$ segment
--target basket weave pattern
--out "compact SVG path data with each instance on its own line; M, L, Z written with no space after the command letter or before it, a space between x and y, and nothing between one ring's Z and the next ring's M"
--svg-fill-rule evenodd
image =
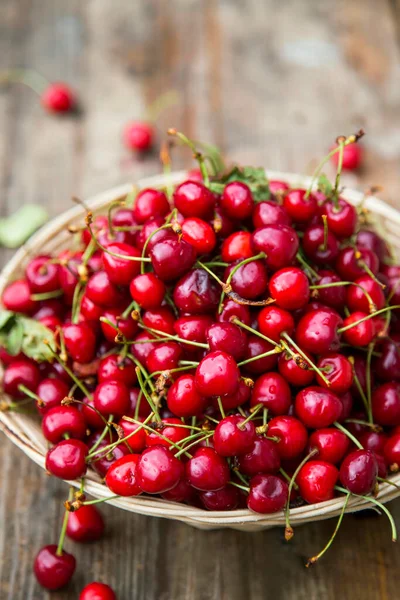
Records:
M179 520L201 529L231 528L248 531L255 531L279 525L284 527L285 523L283 512L270 515L257 514L245 509L221 512L205 510L152 497L140 496L138 497L112 499L109 503L135 513ZM5 268L0 277L0 295L8 283L21 276L23 270L32 255L47 253L52 254L69 247L72 235L67 231L67 226L73 224L82 225L86 210L81 206L76 206L54 219L33 236L15 255ZM0 429L37 464L45 469L45 456L48 445L42 434L39 421L30 416L9 412L0 412ZM385 239L395 248L400 250L400 213L375 197L369 197L364 205L375 217L380 231L384 232ZM291 522L293 526L303 523L338 516L343 506L344 499L339 497L319 504L302 506L291 510ZM124 196L132 190L129 184L109 190L86 201L87 206L95 213L100 213L111 201ZM89 470L85 480L85 489L88 494L98 498L109 497L110 493L97 474ZM185 172L178 172L168 176L160 176L144 179L138 182L138 187L159 187L170 183L175 184L183 180ZM271 179L284 180L294 186L300 185L305 187L311 182L309 178L287 173L266 172ZM382 483L378 499L385 503L397 497L400 493L394 486ZM372 505L362 498L351 497L347 507L347 512L354 512ZM363 197L362 193L347 189L342 196L354 204L360 203ZM400 486L400 473L391 477L393 482ZM71 484L78 486L77 481ZM2 392L0 399L4 399Z

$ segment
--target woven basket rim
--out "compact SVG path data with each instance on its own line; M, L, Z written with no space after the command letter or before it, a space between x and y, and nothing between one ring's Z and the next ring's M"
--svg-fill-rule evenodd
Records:
M178 520L203 528L234 527L240 529L260 529L278 525L284 526L285 520L283 513L264 515L245 509L230 511L211 511L147 496L111 499L107 502L122 509L149 516L156 516ZM85 214L84 206L76 205L50 221L31 237L15 254L3 269L0 275L0 296L7 284L15 278L30 254L36 251L56 233L65 230L66 225L75 222ZM29 418L24 415L11 412L0 412L0 428L10 440L38 465L44 469L47 443ZM291 509L291 524L298 524L331 517L339 514L343 506L344 500L342 496L325 502ZM123 197L131 191L133 184L127 183L102 192L85 200L85 204L94 212L99 211L115 198ZM370 196L365 199L365 208L400 228L400 212L374 196ZM187 171L179 171L166 175L158 175L140 179L136 184L139 189L147 187L159 187L180 182L187 176ZM89 470L85 482L85 488L88 494L97 498L107 498L109 491L96 474ZM271 179L283 180L293 186L308 187L312 178L294 173L279 172L266 170L267 176ZM380 485L379 500L385 503L399 496L400 492L397 488L389 484ZM346 512L356 512L372 505L369 501L352 495L349 501ZM364 194L358 191L346 188L341 195L355 205L359 204L364 198ZM393 483L400 486L400 473L390 477ZM78 487L81 483L74 481L69 483Z

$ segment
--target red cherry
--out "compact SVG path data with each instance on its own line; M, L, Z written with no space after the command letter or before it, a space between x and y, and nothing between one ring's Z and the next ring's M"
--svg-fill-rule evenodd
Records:
M175 333L181 338L190 341L201 343L206 343L206 334L213 321L212 317L205 315L191 315L189 316L184 316L177 319L174 324ZM185 349L193 349L193 345L187 344L189 345L184 345Z
M260 332L274 341L279 342L283 333L292 334L294 330L294 319L290 312L278 307L272 306L267 306L259 312L257 319Z
M297 476L296 481L299 487L300 494L307 503L312 504L326 501L334 498L334 487L337 481L339 473L337 468L333 464L320 460L313 460L306 463L300 470Z
M123 418L117 423L122 429L125 437L130 436L126 443L130 449L132 453L141 452L145 448L146 444L146 430L140 427L139 423L134 423ZM133 435L129 435L133 433L133 432L137 432Z
M67 435L72 438L77 439L83 439L86 435L86 423L83 415L78 409L72 406L55 406L46 412L42 421L42 431L45 438L52 443L56 444L60 441Z
M368 314L360 311L357 311L352 313L343 320L343 327L346 327L350 325L356 324L343 332L343 337L344 341L353 346L366 346L373 340L375 333L373 323L371 319L366 320L358 324L360 320L368 316Z
M169 389L167 397L167 406L172 413L178 417L189 417L199 415L205 408L207 404L207 400L202 396L198 392L195 385L195 379L193 375L184 374L178 378Z
M302 308L308 303L310 294L308 278L302 270L296 267L287 267L274 273L269 282L269 290L271 297L275 299L277 306L287 310L294 310Z
M297 395L295 401L295 410L297 415L306 427L315 429L320 428L327 427L332 424L340 417L342 410L342 405L339 399L333 392L318 386L311 386L300 391Z
M358 437L359 440L364 449L369 450L375 453L383 456L385 446L388 440L388 436L386 434L368 430L360 433Z
M340 395L349 390L353 381L353 374L352 367L349 360L344 355L336 353L330 353L318 359L317 366L323 372L325 377L330 383L329 389L333 392ZM320 386L327 387L326 382L317 373L317 381Z
M57 545L47 545L41 549L35 557L33 569L37 580L41 586L52 591L57 590L68 584L74 573L76 565L76 561L73 555L63 550L61 554L57 554Z
M186 476L189 483L196 489L203 491L216 491L225 487L229 481L229 466L225 459L218 454L212 447L202 447L197 450L192 458L186 464Z
M142 491L151 494L161 494L173 488L179 482L183 475L184 468L180 460L176 458L170 450L162 446L154 446L144 450L138 461L136 473L137 481Z
M145 326L156 330L164 332L170 335L175 334L174 330L175 316L171 309L166 307L159 307L158 309L148 310L145 311L142 316L142 321Z
M323 225L311 225L306 230L302 239L304 252L308 258L318 265L332 264L339 254L339 244L337 239L329 229L326 235Z
M387 440L384 449L384 456L386 464L389 465L391 471L396 472L400 469L400 433L396 433Z
M70 112L74 107L76 103L76 99L74 94L70 87L66 84L61 82L55 82L48 85L41 95L41 102L44 108L51 112L61 113Z
M274 416L287 414L291 405L291 391L285 379L279 373L273 372L262 374L257 380L252 391L251 402L251 406L254 407L261 403L265 409L268 409L269 413Z
M372 251L366 248L362 248L344 247L338 254L335 264L336 270L342 279L345 280L353 281L365 275L364 263L367 267L374 274L378 273L379 265L379 260L376 254Z
M269 474L277 473L280 468L280 458L276 443L270 440L260 436L255 439L253 447L249 452L239 457L239 467L241 472L248 476L253 476L260 473Z
M306 190L300 189L291 189L285 196L283 200L283 207L292 220L298 223L306 223L310 221L315 214L317 209L317 200L313 194L307 194Z
M77 542L85 543L99 540L103 535L105 527L103 518L101 514L95 506L88 505L88 506L83 505L77 510L69 514L66 533L69 538Z
M127 244L117 242L108 245L107 248L108 252L103 252L103 262L104 268L111 282L117 285L129 285L133 278L139 274L140 270L140 262L114 256L115 254L132 257L140 258L141 254L136 248Z
M324 428L316 430L312 433L309 439L309 450L318 449L318 459L329 463L336 464L340 463L350 447L350 440L343 432L333 428Z
M46 470L56 477L66 480L73 480L83 476L86 472L87 467L85 459L88 453L88 447L82 441L70 439L61 441L47 452L46 457Z
M105 271L100 271L93 274L89 279L86 286L86 294L91 301L100 306L106 307L114 307L123 301L123 296L116 286L112 283L108 275Z
M371 230L361 229L357 234L356 243L357 247L370 250L376 254L380 261L383 261L388 255L388 247L384 239L383 239L375 232ZM393 268L398 270L398 267L390 265L385 265L382 269L383 274L389 277L391 276L390 273L393 273Z
M342 198L338 198L337 202L329 201L324 203L318 211L321 216L326 214L327 220L328 230L332 232L337 238L341 239L350 237L354 234L358 220L357 213L355 207Z
M151 351L155 348L157 344L152 340L156 339L153 335L149 333L144 331L137 335L131 348L132 353L137 360L144 366L146 367L147 359Z
M232 271L234 271L234 273L230 281L233 291L243 298L252 300L264 295L268 286L268 280L267 273L264 261L260 260L256 260L240 266L235 270L237 263L235 263L225 269L224 277L225 282Z
M82 413L88 426L93 429L104 429L106 422L94 409L94 403L93 399L85 398L83 400L84 406L81 406Z
M265 201L257 204L254 209L252 217L254 226L256 228L260 228L269 225L291 225L291 218L283 207L272 201Z
M37 305L31 298L31 291L28 283L24 278L13 282L6 287L2 296L2 303L5 309L15 312L19 312L28 314L33 313Z
M214 491L200 492L199 497L202 503L207 510L216 511L221 511L234 510L239 504L239 490L231 485L228 485L220 490Z
M103 415L108 418L111 414L117 417L121 417L128 412L130 404L129 395L129 391L126 385L122 381L114 380L108 380L98 384L94 394L94 407Z
M296 363L292 356L284 352L279 355L278 364L278 368L280 373L290 385L298 387L302 387L310 385L314 379L315 371L308 367L304 368ZM311 361L313 360L312 355L305 353Z
M110 491L117 495L124 496L138 496L142 491L138 483L138 474L137 469L140 458L140 454L129 454L120 458L113 463L108 470L106 475L105 482Z
M120 381L129 387L133 385L137 382L137 377L135 369L136 367L134 363L128 358L123 358L117 354L109 354L100 361L98 369L98 379L99 383L112 380Z
M148 219L144 222L141 230L138 232L135 245L141 252L145 251L145 255L148 256L150 251L154 246L157 243L166 239L175 239L176 235L171 228L162 229L161 227L165 224L165 217L156 216Z
M198 254L208 254L212 252L216 245L216 239L215 232L209 224L201 219L195 217L191 217L184 220L182 225L183 239L193 246Z
M389 382L377 387L372 394L372 412L374 421L380 425L389 426L396 426L400 425L400 384L393 382Z
M315 290L317 293L317 297L320 302L338 310L341 310L346 303L346 286L332 286ZM333 283L337 283L341 281L341 279L335 272L328 270L319 270L319 278L317 282L318 285L327 285Z
M223 243L221 249L221 256L223 261L230 263L239 260L241 261L247 258L254 256L254 254L251 243L251 233L244 231L236 231L229 236Z
M175 206L184 217L190 217L207 218L212 212L215 202L212 192L201 183L196 181L185 181L176 188L173 197Z
M91 468L98 473L104 479L106 475L111 466L118 460L124 456L132 456L129 451L127 446L123 443L116 446L112 451L106 452L108 454L96 455L95 459L91 464ZM110 443L109 439L104 439L97 448L98 451L104 448ZM90 437L91 442L95 444L101 432L98 432ZM114 437L112 441L116 441Z
M237 181L233 181L225 186L221 199L220 204L222 208L229 217L236 220L241 220L246 219L252 215L254 204L254 202L250 188L244 183Z
M175 304L180 311L185 313L196 314L211 313L215 312L218 306L220 295L220 289L208 273L202 269L193 269L181 278L175 286L173 294L173 299Z
M177 279L191 269L196 259L196 252L193 246L183 240L176 239L166 239L154 245L150 253L152 265L156 274L162 281L169 282Z
M277 512L283 509L286 504L288 496L288 486L286 482L274 475L257 474L250 481L250 491L247 500L247 505L249 509L255 512L265 514L269 514Z
M19 386L23 385L33 392L36 392L40 378L40 373L36 364L32 361L28 359L20 359L13 362L5 369L3 380L3 388L5 393L16 399L25 397L25 393L19 390Z
M296 340L300 347L311 353L318 354L323 354L338 347L338 335L337 330L342 321L339 315L332 309L320 309L312 310L304 315L298 322L296 330Z
M234 393L238 388L240 377L240 372L234 359L230 355L220 351L216 351L210 353L201 361L196 370L195 379L196 387L200 394L205 397L229 395Z
M90 300L86 294L83 294L81 301L80 308L80 317L84 317L88 321L97 322L103 314L103 308L95 303L91 300ZM115 336L115 329L114 331L114 338Z
M165 284L153 273L146 273L148 274L139 275L134 279L132 281L130 285L130 293L133 299L144 309L150 309L159 307L163 300L165 293Z
M237 318L242 324L249 325L251 324L251 317L250 312L248 306L238 304L238 303L230 299L226 300L225 298L223 305L221 313L217 317L218 322L230 322Z
M282 459L289 460L298 457L306 447L308 438L307 431L303 424L296 418L291 416L279 416L272 418L268 425L268 436L278 438L277 447L279 454Z
M363 495L369 494L374 488L376 483L376 479L378 472L378 465L374 453L368 450L355 450L346 456L341 465L339 477L341 482L351 493Z
M244 357L247 361L250 358L254 358L268 352L274 351L274 346L268 342L256 335L249 335L247 343L247 349ZM267 356L254 360L246 364L246 370L252 373L259 374L273 369L277 362L278 354L274 353Z
M224 409L224 410L228 411L236 408L244 404L249 401L251 393L250 387L244 383L242 378L239 383L239 386L235 393L231 395L221 396L221 403ZM218 400L214 399L213 404L218 410Z
M85 323L80 323L78 324L72 324L64 325L62 331L66 349L68 354L73 360L84 364L90 362L94 357L96 342L95 334L93 332L90 326Z
M247 348L247 339L245 334L241 328L232 323L215 323L209 327L206 337L208 343L211 351L222 351L232 356L236 360L240 360L245 356Z
M178 364L182 353L182 348L177 342L166 342L165 343L159 344L149 353L146 363L149 372L152 373L172 370L178 368Z
M218 423L214 433L214 448L219 455L227 457L245 454L251 450L254 444L256 434L254 424L250 421L244 424L245 418L240 415L232 415L224 418Z
M97 582L93 582L84 587L79 597L79 600L118 600L114 592L111 587L105 584Z
M136 198L133 212L134 218L137 223L142 224L150 218L163 217L170 211L169 203L166 195L163 191L149 188L140 191Z
M163 499L174 502L183 502L190 503L194 500L196 493L194 489L189 485L187 481L183 478L177 484L174 488L165 492L161 495Z
M400 345L398 340L392 340L384 340L380 346L379 350L381 355L374 360L374 370L380 381L387 381L400 380Z
M363 155L363 150L361 145L353 143L345 146L343 150L343 154L342 169L352 171L359 168ZM331 159L335 166L337 166L339 159L339 154L337 151L331 158Z
M117 309L110 308L102 312L103 317L115 325L118 325L118 328L127 340L132 340L137 332L138 328L137 321L133 320L130 315L126 318L122 317L121 310L117 308ZM100 323L102 331L105 337L109 342L114 343L117 332L115 328L108 324L107 322L101 321Z
M255 230L252 235L252 244L257 252L265 252L266 256L266 263L268 268L274 271L290 265L293 261L298 250L299 244L297 233L291 227L284 225L269 225Z
M364 312L368 315L371 310L378 310L384 307L385 303L385 297L381 287L378 282L373 279L368 275L365 275L353 281L355 285L348 286L346 303L350 311L359 311ZM369 295L375 306L371 307L371 304L368 298ZM362 291L367 292L368 296Z
M180 426L183 422L178 418L172 417L163 418L160 424L160 433L166 438L176 445L180 443L188 435L188 431ZM157 446L164 446L172 449L171 444L166 440L160 437L158 433L158 428L155 428L155 430L150 432L148 429L146 432L146 447Z
M149 123L137 121L129 123L125 126L123 133L123 140L125 145L128 149L140 152L148 151L152 147L154 140L154 127Z
M69 393L69 387L62 379L46 378L41 381L37 387L36 392L41 401L36 403L38 412L42 415L46 414L51 409L57 406L60 406L62 401Z
M25 276L32 293L45 293L52 292L59 289L60 285L59 278L59 266L53 262L51 262L51 257L47 255L40 255L32 259L28 264L25 271Z

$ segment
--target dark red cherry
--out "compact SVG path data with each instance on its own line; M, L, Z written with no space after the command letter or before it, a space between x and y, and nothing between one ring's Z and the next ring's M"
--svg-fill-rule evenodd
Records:
M179 278L191 268L196 260L196 252L193 246L183 240L179 240L177 236L175 239L167 239L156 244L150 252L150 255L153 268L156 274L162 281L169 282Z
M329 229L326 236L323 225L311 225L304 233L303 240L302 240L304 252L308 258L318 265L332 264L335 261L339 253L339 244L337 239Z
M190 271L179 280L174 289L173 296L174 303L181 312L186 313L195 314L214 313L218 305L221 291L219 287L207 272L202 269L194 269Z
M231 395L221 396L221 402L224 410L228 411L236 408L244 404L249 401L251 393L251 388L241 379L239 383L238 389ZM214 398L213 400L213 404L218 411L218 400Z
M135 246L141 251L145 250L145 255L148 256L151 249L153 248L155 244L166 239L173 239L177 236L171 228L162 229L162 227L165 223L165 217L153 217L155 218L150 218L143 224L142 228L137 235Z
M150 309L159 307L163 300L165 293L165 284L153 273L146 273L148 274L139 275L133 279L130 285L130 293L133 299L144 309Z
M276 443L259 435L255 440L252 449L247 453L239 457L239 468L242 473L248 476L253 476L262 473L274 474L279 471L281 462Z
M165 492L161 495L164 500L175 502L181 502L192 503L193 500L195 500L196 494L195 490L189 485L185 478L182 478L172 489Z
M397 472L400 468L400 433L396 433L387 440L384 449L384 456L386 464L387 464L392 472Z
M196 181L185 181L176 188L173 197L175 206L184 217L192 217L207 218L212 212L215 202L214 196L210 190L203 185L203 183Z
M136 336L134 340L134 344L132 344L131 349L132 353L137 360L144 366L146 366L147 360L150 353L157 345L154 341L156 338L150 333L143 331Z
M373 274L377 274L379 267L379 259L373 251L365 248L354 249L353 247L346 247L339 251L335 264L336 270L343 280L348 280L353 281L367 273L363 265L364 263Z
M256 335L248 335L247 348L244 358L247 360L273 351L275 347L265 340ZM278 353L273 353L268 356L264 356L255 360L253 360L246 365L246 370L252 373L259 374L273 369L277 363Z
M79 597L79 600L118 600L114 592L111 587L106 584L98 582L93 582L84 587Z
M175 381L168 391L167 400L167 406L172 413L178 417L190 417L199 415L205 408L208 400L199 394L195 385L195 379L193 375L188 374L184 374Z
M104 429L106 422L106 420L97 413L94 408L94 403L93 399L85 398L82 400L85 405L81 406L82 413L88 426L93 429Z
M255 512L263 514L269 514L277 512L283 509L287 502L288 494L288 484L284 481L275 475L265 474L257 474L250 481L250 491L247 500L247 505L249 509Z
M307 503L312 504L326 501L334 498L334 487L337 481L339 473L337 468L333 464L320 460L311 460L304 465L300 470L297 476L296 481L299 487L300 494Z
M306 190L300 189L291 189L285 196L283 200L283 206L287 213L294 222L299 223L306 223L310 221L316 213L317 207L317 200L313 194L307 195Z
M179 426L183 423L178 417L167 417L163 418L159 428L155 426L154 431L146 430L146 445L149 447L159 445L172 449L171 443L168 442L168 440L175 444L180 444L183 439L187 437L189 431ZM162 434L163 438L160 437L159 432Z
M111 308L103 311L102 316L115 325L118 325L119 330L127 340L132 340L138 331L138 326L137 321L133 320L131 316L126 317L122 317L121 310L117 308L115 309ZM116 329L106 322L102 321L100 322L102 331L105 337L109 342L114 343L117 333Z
M316 429L327 427L332 424L340 417L342 410L342 406L338 397L332 391L316 386L311 386L300 391L297 395L295 401L295 410L297 415L306 427Z
M127 357L124 358L117 354L109 354L101 359L98 368L98 379L99 383L111 380L120 381L129 387L133 385L137 382L137 377L135 369L136 367L134 363Z
M2 303L5 309L15 312L30 314L34 312L37 306L36 302L31 299L31 291L28 282L24 279L20 279L9 284L5 289L2 295Z
M229 299L225 299L223 305L221 313L218 315L217 320L220 322L230 322L237 318L241 323L247 325L251 325L251 316L249 308L243 304L239 304L233 300Z
M33 392L36 392L40 378L40 373L36 364L32 361L28 359L22 359L13 361L6 369L3 378L3 388L5 393L16 399L25 397L25 393L19 389L19 385L23 385Z
M170 208L166 194L163 191L149 188L140 191L135 200L135 204L133 210L133 214L136 222L142 224L152 217L164 217L170 210Z
M376 388L372 395L372 411L374 422L381 425L394 427L400 425L400 384L396 382L388 382Z
M101 414L107 418L111 415L117 417L121 417L127 413L130 407L129 392L128 388L122 381L114 380L108 380L98 384L94 394L94 406Z
M240 378L240 371L233 357L226 353L220 351L216 351L210 353L201 361L196 370L195 379L196 387L200 394L205 397L216 396L220 396L232 394L237 390Z
M149 372L152 373L172 370L178 368L178 364L182 353L182 348L177 342L164 342L157 345L149 354L147 358L146 364Z
M268 268L274 271L290 265L293 261L298 250L299 244L297 233L291 227L284 225L270 225L255 230L252 236L252 244L257 252L265 252L266 256L266 263Z
M330 201L323 203L318 212L321 216L326 214L328 228L337 238L341 239L351 237L355 231L358 219L355 207L342 198L338 198L336 202Z
M329 389L333 392L340 395L349 390L353 381L353 374L352 367L348 359L344 355L337 353L328 353L319 359L316 366L323 372L325 377L330 383ZM323 387L327 387L326 382L317 374L316 378L319 385Z
M354 285L347 286L347 294L346 303L350 311L359 311L367 313L381 309L385 304L385 297L381 287L378 282L373 279L368 275L364 275L354 281ZM373 305L372 307L369 298L373 301Z
M251 397L251 406L254 407L259 404L263 404L263 408L268 409L269 414L274 416L287 414L291 405L291 391L288 384L280 374L275 372L268 372L270 373L265 373L258 378L254 386Z
M260 332L274 341L279 342L283 333L292 334L294 330L294 319L290 312L278 307L272 306L267 306L259 312L257 319Z
M42 587L52 591L58 590L68 584L74 573L76 565L76 561L73 555L63 550L59 555L57 552L57 545L47 545L41 549L35 557L33 569L37 580Z
M254 209L252 217L254 226L256 228L260 228L269 225L284 225L291 226L291 218L282 206L272 201L265 201L257 204Z
M239 490L231 485L228 485L220 490L214 491L202 492L198 495L202 503L207 510L216 511L234 510L239 504Z
M96 506L88 505L87 506L83 505L77 510L69 514L66 532L67 536L74 541L83 543L96 541L100 539L103 535L105 527L104 520Z
M186 470L186 476L189 483L196 489L203 491L216 491L222 489L228 484L230 471L228 464L225 459L221 456L211 447L202 447L197 450L192 458L188 460L185 466Z
M385 340L381 343L379 348L380 356L375 359L374 364L374 370L378 378L382 381L400 381L400 344L398 340L391 340Z
M108 470L106 475L105 482L110 491L119 496L138 496L142 491L138 483L138 477L137 468L140 458L140 454L129 454L120 458L113 463Z
M332 309L327 308L312 310L304 315L299 321L296 328L296 340L300 347L313 354L323 354L337 348L339 343L337 331L342 322L341 317Z
M88 453L88 446L80 440L70 439L61 441L47 452L46 457L46 470L56 477L66 480L73 480L83 476L86 473L87 465L85 460Z
M153 446L145 450L140 457L137 465L136 474L137 481L142 491L151 494L161 494L173 488L179 482L183 475L184 469L182 462L167 448L163 446Z
M315 371L311 369L303 360L299 365L288 353L284 352L279 355L278 362L278 368L280 373L290 385L298 387L302 387L310 385L313 381L315 376ZM305 353L311 361L313 360L312 355ZM303 368L303 364L305 364L305 368Z
M206 343L206 334L213 321L213 317L206 315L191 315L189 316L184 316L177 319L174 324L175 333L181 338L189 341L193 341L199 343ZM187 349L194 349L193 345L188 344L183 346Z
M336 464L340 463L350 447L350 439L341 431L334 428L325 428L316 430L312 433L309 439L309 452L315 448L318 449L318 459L329 463Z
M123 301L123 296L115 285L111 281L108 275L105 271L100 271L93 274L89 279L86 286L86 292L85 292L89 299L99 306L108 307L114 307Z
M342 310L346 303L346 285L338 286L334 286L313 290L320 302L333 308L340 311ZM341 282L341 278L337 274L332 271L326 270L320 270L317 285L322 286Z
M59 265L53 262L51 256L45 255L39 255L32 259L28 264L25 271L25 276L32 293L46 293L55 291L60 288L59 275Z
M235 270L230 282L233 290L243 298L251 300L257 298L266 292L268 285L268 280L265 262L261 260L256 260L240 266ZM231 272L236 268L237 263L226 268L224 275L225 282L226 281Z
M115 256L116 254L133 258L140 258L141 254L136 248L127 244L117 242L107 245L107 252L103 252L103 264L110 281L114 284L119 285L129 285L134 277L138 275L140 271L140 262Z
M357 233L356 243L357 247L361 249L367 249L373 251L377 256L381 262L388 254L388 248L385 240L380 237L375 231L362 229ZM384 274L389 275L385 270L383 270Z
M220 202L220 206L229 217L235 220L242 220L246 219L252 215L254 204L253 196L249 187L245 184L239 181L233 181L225 186Z
M146 430L140 426L140 424L129 421L125 418L121 418L118 424L122 429L125 437L130 436L126 443L129 447L130 451L134 453L138 453L142 451L146 446ZM143 399L143 405L145 402Z
M72 406L55 406L47 411L42 420L42 431L45 438L52 443L55 444L62 440L66 436L76 439L83 439L86 435L86 424L85 419L81 412L76 408Z
M118 460L124 456L131 455L130 451L126 445L123 443L113 448L113 450L106 453L101 453L95 456L96 460L91 461L91 468L103 478L105 477L110 467ZM97 448L98 451L104 448L111 442L109 438L102 441ZM90 438L95 442L97 438L100 433L98 432ZM116 441L113 437L113 442Z
M363 450L359 449L352 452L347 455L341 464L339 477L342 485L352 493L363 495L369 494L374 489L378 472L378 465L374 453L368 450Z
M371 318L360 323L358 322L368 316L368 313L358 311L351 313L351 314L343 320L343 327L354 325L342 333L345 342L353 346L367 346L372 340L375 334L374 325Z
M131 245L135 245L137 238L137 223L134 217L133 212L130 208L119 208L116 212L112 214L112 225L115 233L123 233L127 236L125 242ZM129 228L129 230L123 232L119 231L115 231L116 229L121 228Z
M42 415L46 414L51 409L57 406L60 406L62 401L69 394L69 386L62 379L46 378L41 381L37 387L36 392L40 399L36 404L38 412Z
M272 298L276 301L276 305L287 310L294 310L302 308L308 303L310 295L308 278L302 270L296 267L287 267L274 273L269 282L269 291Z
M62 331L63 336L67 353L74 361L81 363L88 363L94 358L96 342L96 338L91 327L85 323L81 323L77 324L72 324L64 325Z
M247 348L247 339L246 335L242 329L233 323L214 323L209 328L206 335L207 341L212 352L219 350L231 355L236 361L240 360L245 356Z
M254 256L254 254L251 242L252 237L250 233L245 231L236 231L227 238L224 241L221 248L221 256L223 261L230 263L238 260L240 261Z
M250 451L253 447L256 436L254 424L250 421L245 424L245 418L240 415L231 415L222 419L218 424L214 433L214 447L217 453L221 456L229 457L244 454Z
M298 457L304 450L307 444L308 436L307 431L303 424L296 418L292 416L280 416L272 418L268 425L268 436L278 438L277 447L279 454L282 459L289 460Z
M182 225L183 239L192 245L199 255L212 253L216 245L216 235L211 225L201 219L195 217L191 217L184 220Z
M369 450L375 453L383 456L385 446L388 440L388 437L385 433L368 430L360 433L358 437L359 440L364 449Z
M345 393L338 396L340 401L342 405L342 411L340 417L338 418L338 422L342 422L349 418L352 412L353 406L353 397L351 391L349 391Z
M142 315L142 321L145 326L149 328L153 329L172 335L176 332L174 332L175 315L170 308L166 307L160 307L156 309L149 309L145 311Z

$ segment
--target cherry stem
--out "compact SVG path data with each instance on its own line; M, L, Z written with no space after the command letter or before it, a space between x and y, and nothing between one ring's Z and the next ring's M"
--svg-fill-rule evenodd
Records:
M161 418L158 412L158 410L152 399L145 388L144 382L142 378L142 375L141 370L137 365L135 369L137 376L139 385L151 409L154 414L156 421L161 422Z
M321 378L323 380L327 387L331 387L331 382L326 378L324 374L313 362L301 349L287 333L283 331L282 335L295 349L300 355L310 366Z
M266 254L264 252L260 252L260 253L252 257L247 258L235 265L229 274L226 281L225 286L226 288L230 288L232 279L235 274L239 268L251 262L261 259L266 258ZM221 295L218 310L218 314L220 314L222 310L224 297L225 297L225 291L223 288Z
M115 236L112 220L112 212L115 208L120 207L124 207L126 202L122 199L117 199L113 201L108 205L107 216L108 226L110 238L114 240Z
M318 561L325 553L329 549L333 542L338 532L342 522L348 503L351 494L348 492L345 499L344 503L335 528L333 533L328 542L322 550L316 555L307 560L306 566L307 568Z
M248 484L248 482L244 476L239 470L238 468L235 468L233 469L235 473L240 480L241 482L247 486Z
M290 524L290 499L293 486L298 475L301 469L306 463L309 459L319 453L318 449L314 448L300 463L297 467L293 474L289 484L288 495L287 501L285 509L285 520L286 524L285 531L285 540L290 541L294 534L293 529Z
M88 454L87 459L88 459L90 455L92 455L106 436L109 430L111 434L111 424L113 421L113 415L110 415L107 423L103 431L96 442L94 444L91 448L90 450L90 454Z
M175 335L169 334L160 330L155 329L148 327L142 323L139 323L139 327L154 334L162 336L164 338L183 343L206 349L209 349L209 345L205 343L196 342L189 340L185 340L185 339ZM134 342L128 342L133 344Z
M296 258L301 265L302 265L305 270L309 271L309 272L313 278L318 279L319 279L319 274L309 265L300 252L296 253Z
M194 158L198 161L205 187L209 187L210 184L209 175L205 162L204 155L198 151L194 142L188 138L182 133L173 128L168 130L168 134L176 137L182 142L186 145L192 150Z
M145 430L150 432L151 433L156 433L158 437L159 437L165 441L171 446L175 448L180 451L181 450L183 450L186 455L190 458L192 458L192 456L187 452L186 451L186 447L185 449L181 448L178 444L174 442L169 438L165 436L155 429L148 425L143 422L137 420L130 417L124 417L125 419L134 423L136 423L140 426L142 426ZM196 435L196 436L201 434L193 434Z
M18 386L18 390L24 393L28 398L36 401L39 402L41 401L39 396L30 390L24 385L23 384L19 384Z
M391 310L395 310L400 308L400 305L395 305L391 306L388 306L366 316L348 325L338 329L336 333L340 334L370 319Z
M146 257L141 257L125 255L117 253L111 251L100 243L95 236L90 223L91 213L89 213L86 219L87 228L92 238L96 244L103 252L107 253L111 256L129 261L140 262L151 262L151 259Z
M203 263L201 261L197 260L197 264L202 268L211 276L218 282L221 287L225 287L225 283L211 270Z
M368 421L371 423L373 422L372 411L372 407L368 401L357 374L354 365L354 357L350 356L349 355L348 359L352 366L353 376L353 380L356 386L362 400L368 417Z
M339 423L336 420L333 424L333 425L342 432L360 449L364 449L364 448L357 438L343 426Z
M140 307L137 303L136 301L132 301L129 305L124 311L121 316L121 317L125 319L129 317L134 309L140 313Z
M281 467L279 470L279 471L281 474L286 480L289 484L291 482L291 478L289 474ZM293 482L293 487L296 491L297 490L299 489L297 483ZM268 438L266 439L270 439L272 438Z
M61 530L58 544L56 552L57 557L58 556L62 556L63 552L63 547L66 534L67 526L68 524L69 512L70 511L66 510L64 516ZM69 496L68 498L69 502L72 502L73 498L74 489L71 487L69 490Z
M222 417L224 419L226 415L223 407L222 401L220 396L218 396L217 400L219 409Z
M141 260L145 261L146 259L146 253L148 245L153 236L157 233L163 230L168 229L172 229L173 225L169 223L167 223L154 230L147 238L142 249ZM142 262L141 267L141 274L143 275L145 272L145 262Z
M232 324L233 323L268 342L272 345L278 347L280 347L279 343L264 335L258 331L251 327L243 323L238 319L236 317L231 320Z
M382 427L373 423L358 419L357 419L350 418L345 420L345 423L352 423L361 425L365 427L371 428L371 430L378 433L382 432Z
M175 455L176 458L178 458L183 454L185 454L191 458L192 456L187 451L194 446L203 441L207 440L211 437L213 436L214 432L213 432L205 434L201 437L200 433L194 435L189 437L193 440L189 445L188 445L178 451ZM189 440L189 438L186 438L182 441L182 443Z
M368 418L371 424L373 422L372 407L372 396L371 365L372 355L375 345L376 344L372 343L368 347L368 351L366 361L366 377L367 399L368 405L370 409L368 413Z
M30 297L32 301L38 302L41 301L45 301L49 299L59 298L59 297L63 296L64 291L60 289L49 292L32 294Z
M276 354L283 352L283 349L278 346L277 345L274 349L258 355L237 363L238 367L243 366L254 361Z
M233 486L247 493L251 492L250 491L250 487L247 486L243 486L233 481L229 481L228 484Z
M152 391L154 391L155 387L152 381L151 380L149 375L144 367L136 357L134 357L131 353L127 352L127 357L135 363L135 364L140 370L142 374L148 383Z
M377 480L382 483L385 483L393 486L397 489L400 490L400 486L395 483L392 481L388 479L377 476Z
M80 389L86 397L91 398L92 398L92 394L90 392L82 382L76 376L66 363L64 363L56 353L49 347L49 348L54 357L59 363L63 368L69 376Z
M359 288L368 300L370 312L374 312L376 309L375 305L370 295L361 285L351 281L341 281L339 282L334 282L326 284L316 285L311 285L310 290L328 289L332 287L337 287L353 285Z
M243 430L248 422L254 419L259 411L263 408L263 404L260 403L255 407L245 419L245 420L241 422L238 426L239 429Z
M82 506L87 506L94 505L109 501L121 497L117 495L114 495L109 497L103 498L99 498L94 500L88 501L84 501L82 504Z
M397 531L395 523L393 518L391 514L387 508L380 502L374 498L370 496L361 495L353 493L351 495L362 498L365 500L369 501L379 507L387 516L389 520L391 525L392 535L392 541L395 542L397 541ZM339 486L335 486L335 489L340 492L347 494L348 490Z
M336 172L335 183L333 193L333 198L335 203L336 209L338 206L338 202L337 202L340 179L342 170L344 151L344 142L342 138L341 137L338 141L339 148L338 157L337 174Z

